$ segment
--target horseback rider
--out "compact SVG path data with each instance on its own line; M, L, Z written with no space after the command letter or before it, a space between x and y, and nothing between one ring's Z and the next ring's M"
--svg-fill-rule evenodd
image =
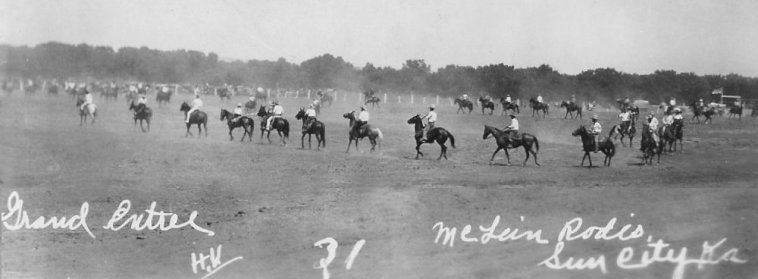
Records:
M507 106L511 104L512 102L511 96L508 94L507 94L505 99L504 102L505 100L505 105Z
M232 122L237 122L243 115L243 110L242 103L238 103L234 110L233 111Z
M433 104L428 105L429 112L420 119L427 119L427 139L428 141L428 137L429 131L435 127L435 124L437 120L437 114L435 111L435 105Z
M463 101L468 101L468 94L463 94L461 98Z
M631 128L631 113L627 110L628 109L622 108L621 112L618 116L621 120L621 130L625 131L625 133L629 133L629 131Z
M539 103L537 104L541 104L545 102L544 101L541 95L538 95L536 101Z
M704 108L705 106L703 99L699 99L697 106L700 108Z
M284 110L282 106L281 105L280 106L278 101L273 101L272 106L273 107L271 111L270 112L270 116L267 120L267 125L265 130L270 131L272 123L273 122L275 118L281 118L284 112Z
M570 104L574 104L576 103L576 99L575 94L572 94L570 100Z
M360 110L361 110L357 117L355 125L353 127L353 132L354 132L359 135L365 133L364 131L368 121L369 121L369 113L366 109L365 106L360 106Z
M594 145L595 145L594 151L596 154L599 150L599 136L602 131L602 127L598 121L598 115L594 114L591 119L592 123L590 127L589 133L593 136Z
M84 110L88 105L93 104L93 97L91 93L85 88L84 89L85 93L86 93L84 97L84 103L80 106L80 110Z
M143 111L147 106L147 100L146 96L142 95L137 102L136 111L135 109L135 114L137 114Z
M196 94L191 106L190 110L188 111L186 116L185 123L189 123L189 119L190 119L192 113L200 109L203 105L203 103L201 99L199 94Z
M659 143L659 138L657 132L656 132L658 127L659 121L655 118L653 113L650 113L647 118L649 124L648 129L651 134L656 145ZM644 151L644 147L643 148L642 146L640 150Z
M310 103L309 107L305 112L306 121L303 124L303 131L307 131L316 120L317 114L316 115L315 105Z
M680 108L677 108L673 111L675 111L675 115L673 118L673 123L678 123L682 124L683 120L682 112Z
M511 113L509 115L511 119L511 123L509 126L505 127L504 132L508 133L509 136L514 139L518 137L519 125L519 123L517 119L515 114Z
M664 135L665 134L667 129L672 125L674 121L674 115L668 112L664 112L665 116L663 117L661 123L662 121L663 126L661 128L660 135Z

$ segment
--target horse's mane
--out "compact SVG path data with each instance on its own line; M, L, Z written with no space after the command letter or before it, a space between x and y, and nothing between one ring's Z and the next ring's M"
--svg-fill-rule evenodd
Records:
M493 130L493 132L502 133L503 131L493 126L488 125L484 125L486 129Z

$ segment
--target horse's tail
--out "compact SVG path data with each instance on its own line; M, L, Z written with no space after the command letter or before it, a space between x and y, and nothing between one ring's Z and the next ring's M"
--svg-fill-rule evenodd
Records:
M284 136L285 138L289 138L289 132L290 130L288 121L285 120L284 122L284 126L283 130Z
M614 142L608 142L610 143L609 152L609 156L612 157L615 155L615 144L612 143Z
M614 125L610 130L608 136L609 138L613 136L615 132L618 128L618 125Z
M378 138L381 139L383 138L383 135L380 129L378 128L376 128L377 134L378 134Z
M451 145L453 148L457 148L455 146L455 139L453 135L451 134L453 133L448 132L449 137L450 137Z
M535 154L539 152L539 142L537 138L538 137L532 137L534 138L535 148Z

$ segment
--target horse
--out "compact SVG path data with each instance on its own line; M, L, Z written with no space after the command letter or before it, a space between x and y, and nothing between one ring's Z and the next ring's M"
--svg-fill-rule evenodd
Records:
M539 143L537 138L533 135L526 133L520 133L520 138L512 138L510 133L505 132L491 126L485 125L484 130L483 139L487 139L491 135L493 135L497 144L497 148L493 153L489 163L491 165L496 155L501 149L505 152L508 164L511 165L508 150L509 149L517 148L523 146L526 156L522 166L525 166L530 156L530 152L534 157L534 161L537 166L541 166L537 161L537 154L539 150Z
M379 147L381 147L380 143L377 138L381 140L384 137L380 129L367 124L359 131L355 131L354 126L357 125L355 116L354 111L347 113L343 114L343 118L348 119L349 121L349 142L347 148L346 153L349 153L350 146L354 140L355 142L355 148L358 152L358 141L364 137L368 137L370 142L372 146L370 151L373 152L379 143Z
M96 105L94 104L89 104L87 105L83 108L81 108L82 104L84 104L84 100L81 98L79 98L76 103L76 107L79 108L80 116L80 126L82 126L87 121L87 117L90 116L92 117L91 125L94 125L96 116L97 116L97 112Z
M533 117L535 116L535 112L537 112L542 111L543 115L543 119L544 118L549 114L548 109L549 111L549 105L545 103L541 103L537 101L535 97L533 97L529 99L530 106L532 107L533 111Z
M163 102L164 102L169 105L172 94L173 93L170 91L165 92L161 91L156 94L156 102L157 102L159 106L161 106Z
M664 129L665 126L661 127L662 131L659 135L663 143L664 143L662 147L663 151L665 151L665 144L668 144L668 152L676 152L677 139L679 141L680 151L683 151L683 143L682 139L683 135L683 122L680 120L675 120L670 127Z
M469 114L472 112L473 108L473 102L472 102L468 100L464 100L457 98L454 101L454 103L458 105L458 109L456 112L457 115L459 111L460 112L463 112L465 115L465 111L464 108L468 108L469 112Z
M365 105L372 104L372 108L375 106L380 106L380 98L375 96L370 96L372 97L367 98L364 104Z
M245 116L239 116L235 122L234 119L235 117L233 113L225 109L221 109L220 116L220 121L226 120L229 129L230 141L234 139L232 133L235 128L239 127L243 127L243 135L240 142L244 141L245 135L249 135L248 136L249 141L252 141L252 137L254 130L254 121L252 118Z
M307 133L309 140L309 149L311 149L311 135L315 135L317 140L317 150L319 150L322 145L325 149L325 126L323 122L316 120L313 121L310 126L306 126L307 118L305 115L305 111L302 107L294 117L298 120L302 120L303 127L302 129L301 146L304 150L304 138Z
M482 112L483 116L485 113L485 109L490 109L490 113L488 114L492 115L494 111L495 107L495 103L490 100L483 97L479 97L478 100L482 107Z
M273 120L272 123L271 128L276 130L282 141L282 145L286 145L286 141L289 137L289 124L287 120L280 117ZM267 122L268 117L272 117L266 110L265 106L260 106L257 116L261 117L261 141L263 138L263 134L266 133L267 137L269 143L272 143L270 139L270 130L266 130Z
M594 151L595 147L593 136L589 132L584 125L583 125L573 132L572 131L572 136L580 136L583 143L583 151L585 152L580 166L583 166L585 159L589 159L589 167L592 167L592 163L591 159L590 152ZM604 166L610 166L612 157L615 155L615 146L610 138L606 138L598 143L598 149L605 155L604 162Z
M135 105L133 101L130 105L129 110L134 110L134 126L136 129L137 120L139 120L140 126L142 132L148 132L150 129L150 123L152 116L152 110L144 105L140 106ZM143 126L143 121L145 121L147 125L147 131Z
M572 102L565 101L561 101L560 107L565 107L566 109L566 114L564 118L565 120L569 115L570 114L571 115L573 120L577 115L581 120L582 118L582 107ZM576 112L576 116L575 117L574 112Z
M429 130L427 134L427 139L423 139L424 135L424 126L421 117L417 114L408 120L407 123L414 125L416 146L416 151L417 151L415 159L419 159L419 156L423 157L423 154L420 150L420 146L424 143L432 143L435 141L440 145L441 149L440 155L437 160L440 160L443 156L446 160L448 159L446 155L447 148L445 144L449 136L451 145L455 149L455 140L453 136L450 132L443 128L439 127L435 127Z
M608 137L614 140L620 137L619 141L621 142L623 147L625 147L624 141L624 137L629 137L630 147L633 147L633 138L636 133L635 122L634 118L630 118L631 120L630 125L627 129L620 124L614 125L610 130Z
M741 106L737 107L733 107L729 109L729 119L736 115L740 120L741 118L743 107Z
M507 111L507 110L511 110L515 113L520 113L520 110L518 105L514 103L510 102L506 102L504 98L502 98L501 97L500 102L502 105L503 109L501 115L505 115Z
M205 131L205 135L207 139L207 113L197 110L190 115L189 120L186 124L187 131L185 137L192 136L192 133L190 132L190 128L192 124L197 124L198 132L198 136L199 138L202 134L201 124ZM184 112L186 118L188 111L192 108L186 103L188 102L183 102L180 106L180 111Z
M640 143L643 154L643 163L652 165L652 160L657 153L658 159L657 163L660 163L660 156L662 152L663 148L663 144L661 141L655 142L652 132L651 132L648 124L643 124L642 138Z
M640 111L639 107L634 105L631 105L627 108L630 113L630 118L632 121L636 121L639 120Z

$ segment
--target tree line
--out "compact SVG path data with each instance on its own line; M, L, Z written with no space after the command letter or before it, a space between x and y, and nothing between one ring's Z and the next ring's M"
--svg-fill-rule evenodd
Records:
M337 56L326 54L296 64L281 58L277 60L221 61L217 54L190 50L161 51L144 47L123 47L116 50L109 46L73 45L54 42L48 42L33 47L0 45L0 72L7 78L77 79L120 80L165 83L182 83L259 86L277 89L333 89L347 91L363 91L371 89L377 92L432 94L444 96L457 96L465 93L473 96L486 95L503 98L507 93L516 98L527 98L540 94L547 100L567 99L574 94L578 100L609 101L625 97L648 100L655 104L673 97L688 103L700 98L708 100L713 89L724 88L725 94L741 95L745 98L758 98L758 79L735 74L723 75L697 75L693 73L678 73L672 70L659 70L649 74L624 73L611 68L602 68L587 70L575 75L562 74L545 64L536 67L518 68L503 64L495 64L477 67L450 65L432 71L432 67L423 60L411 59L405 61L400 69L389 67L377 67L370 63L358 67Z

